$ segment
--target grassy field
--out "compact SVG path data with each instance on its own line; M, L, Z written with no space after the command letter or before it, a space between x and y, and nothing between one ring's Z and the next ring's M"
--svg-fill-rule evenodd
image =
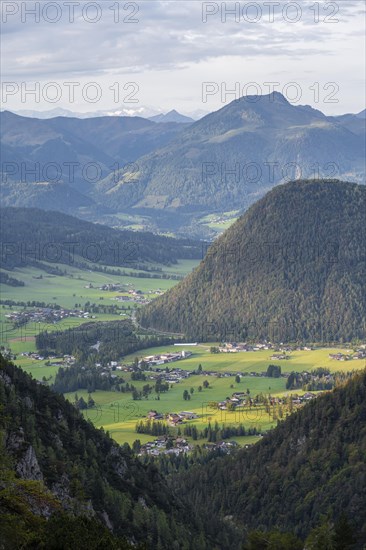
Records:
M47 303L55 303L64 308L73 309L77 304L83 307L87 302L105 305L119 305L119 310L116 315L100 314L95 314L95 318L87 321L106 321L120 319L131 313L136 306L132 301L122 304L115 300L116 296L126 294L120 291L113 292L100 290L99 287L107 283L120 283L131 289L140 290L144 293L149 293L148 298L155 298L157 291L165 291L179 282L172 279L157 279L145 277L119 276L110 275L98 272L85 271L68 266L58 266L67 270L67 274L63 276L50 275L38 269L32 268L17 269L12 272L12 276L24 282L25 287L14 287L6 285L0 285L0 300L9 300L20 302L37 301ZM86 321L81 318L67 318L55 324L30 323L19 329L12 329L12 325L5 316L14 310L19 311L22 307L0 305L0 344L11 348L13 352L18 353L25 351L35 351L34 336L40 332L45 331L63 330L78 326ZM194 260L181 260L176 265L164 268L164 272L170 275L184 276L195 268L200 261ZM127 268L125 270L137 274L141 272ZM94 288L87 288L90 284ZM42 275L41 279L37 278Z
M252 352L226 353L212 354L209 352L210 346L219 344L202 344L192 347L182 348L175 346L160 348L154 348L143 350L139 353L124 358L126 362L133 360L134 356L142 357L169 351L176 351L182 349L187 349L193 352L192 356L180 362L179 367L183 369L190 370L196 369L201 363L203 370L247 372L259 372L266 371L269 364L273 363L281 365L283 372L289 372L294 371L301 372L311 370L318 367L325 367L333 371L361 368L360 361L354 361L342 363L329 358L329 354L340 352L346 353L347 350L339 347L331 348L322 348L309 351L295 351L290 354L290 359L281 361L273 361L270 358L274 351L267 350Z
M67 274L63 276L50 275L36 268L28 268L16 269L12 272L12 276L24 282L25 287L13 287L6 285L1 285L1 300L25 301L32 300L59 304L63 307L69 308L74 307L75 303L85 304L86 301L96 302L101 300L107 303L122 292L112 292L100 291L97 287L109 283L118 283L129 285L136 290L140 290L144 292L160 290L166 290L177 284L177 281L168 279L157 279L146 277L135 277L112 275L96 272L82 270L68 266L58 266L62 269L66 269ZM194 260L181 260L178 264L164 268L164 272L174 275L184 276L192 270L199 262ZM125 271L137 274L144 273L126 267ZM94 288L84 288L91 283ZM35 278L42 275L41 279Z
M189 358L181 361L175 365L188 370L195 370L200 363L204 370L211 370L221 372L244 372L249 374L241 378L240 383L236 383L234 376L217 378L212 376L195 375L174 385L168 392L160 394L160 401L154 392L146 399L133 401L130 393L96 391L93 395L97 407L88 410L83 413L98 427L104 426L119 443L126 442L131 443L137 438L142 442L151 441L153 436L134 433L136 421L143 419L151 409L164 413L191 411L197 414L199 418L189 421L201 431L209 422L230 425L244 424L246 428L254 428L265 430L274 427L276 423L262 407L232 411L223 411L214 409L211 403L223 400L236 391L249 391L252 397L260 393L267 395L277 396L286 394L286 379L249 376L250 372L264 372L270 362L271 350L230 354L210 354L210 344L203 344L191 349L194 354ZM355 361L342 363L329 359L329 353L336 350L324 348L311 351L296 351L291 354L291 359L286 361L278 361L284 371L308 371L319 366L326 366L332 371L361 369L365 367L365 361ZM23 360L22 367L36 378L53 375L52 367L43 367L37 364L30 364ZM136 356L144 356L171 350L178 351L180 346L147 349ZM154 381L132 381L137 389L141 389L144 384L149 383L154 386ZM189 401L183 400L183 391L195 389ZM131 382L130 374L117 371L126 381ZM204 380L209 382L209 388L198 391L198 387L203 385ZM87 400L87 392L82 390L77 392L79 397L83 396ZM65 395L70 401L74 401L75 393ZM132 361L136 353L125 359ZM250 439L244 438L243 442L247 443ZM251 437L251 442L259 439ZM347 351L341 348L336 351ZM299 395L304 392L296 391ZM172 434L176 430L171 428Z

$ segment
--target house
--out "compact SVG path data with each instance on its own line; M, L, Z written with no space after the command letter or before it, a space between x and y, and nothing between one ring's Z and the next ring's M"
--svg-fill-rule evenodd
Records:
M198 418L197 414L196 414L192 412L183 411L179 413L178 412L178 416L183 419L190 420Z
M314 393L308 392L306 393L301 397L305 400L310 400L315 398L317 396Z
M169 413L168 416L168 423L169 421L170 425L175 426L182 423L182 419L180 418L178 414L174 413Z

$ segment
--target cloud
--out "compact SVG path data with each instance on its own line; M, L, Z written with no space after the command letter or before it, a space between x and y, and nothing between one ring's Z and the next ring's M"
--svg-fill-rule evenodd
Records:
M362 58L360 50L364 33L361 3L353 0L329 1L273 2L273 11L265 0L254 2L209 2L178 0L141 0L130 2L104 0L100 2L77 2L72 18L66 2L58 1L59 11L53 6L57 2L2 2L3 54L2 64L4 80L25 81L33 80L53 81L81 79L113 81L116 76L125 75L146 80L146 74L170 71L172 75L178 72L194 72L194 67L210 64L215 67L226 62L227 58L264 63L274 69L283 70L283 58L287 59L290 67L292 59L303 63L305 71L310 60L317 59L322 64L324 60L341 55L345 45L360 57L359 66L362 71ZM35 22L35 17L20 8L26 4L28 9L40 5L39 22ZM337 66L335 80L342 80L342 67ZM235 14L228 13L236 4L240 10ZM9 12L18 4L19 11L13 15ZM61 17L54 23L50 22L57 14ZM293 22L300 13L299 21ZM99 20L92 24L93 17Z

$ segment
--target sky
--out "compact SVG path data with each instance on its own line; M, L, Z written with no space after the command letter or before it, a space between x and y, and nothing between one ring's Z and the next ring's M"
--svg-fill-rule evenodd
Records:
M360 111L366 108L365 89L365 4L364 0L313 1L301 0L294 2L259 0L255 2L203 2L199 0L73 1L1 1L1 25L2 109L42 111L61 108L83 113L102 112L128 114L152 114L173 109L196 117L219 108L242 95L266 94L274 90L281 92L292 103L299 105L309 104L329 115Z

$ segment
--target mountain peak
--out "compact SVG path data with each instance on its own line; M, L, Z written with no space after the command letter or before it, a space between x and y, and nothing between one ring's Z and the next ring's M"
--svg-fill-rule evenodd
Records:
M159 123L175 122L178 123L191 123L195 121L191 118L181 114L177 111L174 108L167 113L165 114L162 113L149 118L151 121Z

